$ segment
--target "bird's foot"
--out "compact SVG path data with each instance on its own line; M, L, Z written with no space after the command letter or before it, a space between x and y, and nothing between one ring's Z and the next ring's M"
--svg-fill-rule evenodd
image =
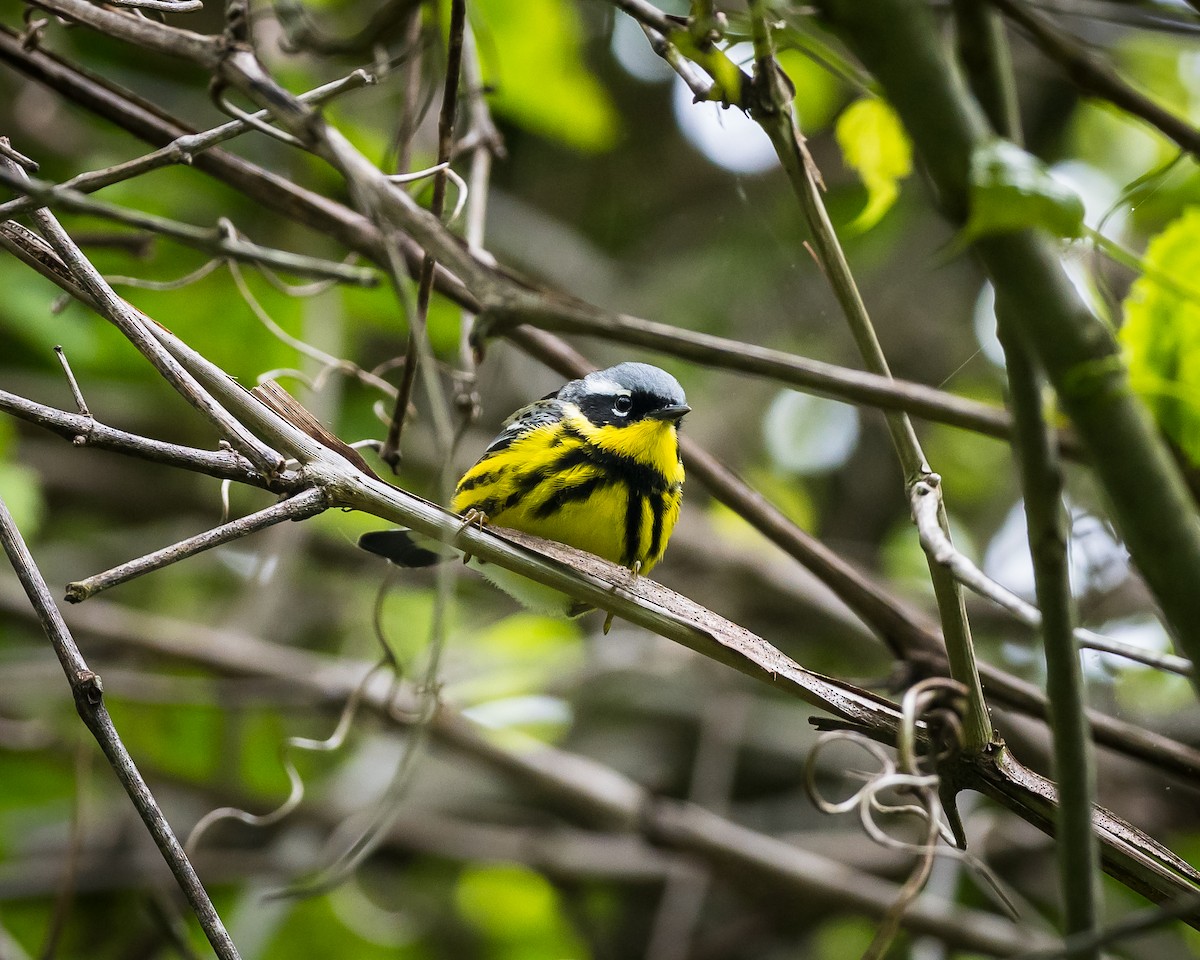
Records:
M481 533L484 528L489 522L489 518L485 512L476 508L472 508L463 515L463 519L458 531L459 535L470 526L474 524ZM464 552L463 557L463 561L464 565L469 563L473 555L469 552Z
M643 565L641 560L636 560L629 568L633 581L636 583ZM604 636L608 634L615 616L611 611L607 615L602 629ZM614 584L612 589L614 593L618 586Z

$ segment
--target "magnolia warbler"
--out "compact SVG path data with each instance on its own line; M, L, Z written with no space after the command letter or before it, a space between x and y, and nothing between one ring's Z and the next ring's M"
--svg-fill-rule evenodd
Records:
M684 474L678 443L678 423L690 410L680 383L663 370L645 363L625 362L577 380L514 413L477 462L460 478L451 506L458 513L567 544L645 573L661 559L680 512ZM426 545L409 530L389 530L364 534L359 545L404 567L428 566L445 558L444 548ZM534 610L572 616L589 609L550 589L473 559L472 564L503 589Z

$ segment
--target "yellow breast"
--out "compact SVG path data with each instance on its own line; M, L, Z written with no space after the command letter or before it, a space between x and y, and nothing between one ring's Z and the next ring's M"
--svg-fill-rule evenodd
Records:
M479 509L495 525L513 528L585 550L610 561L630 566L640 561L643 573L653 567L662 555L679 515L684 475L674 423L649 419L622 426L594 426L570 404L566 406L563 421L539 426L516 438L508 447L483 456L460 480L451 508L460 513Z

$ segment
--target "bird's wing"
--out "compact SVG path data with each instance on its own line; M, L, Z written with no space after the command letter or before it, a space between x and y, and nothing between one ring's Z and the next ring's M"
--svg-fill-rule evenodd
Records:
M485 455L498 452L508 448L516 438L540 427L551 425L560 421L563 416L563 404L552 395L521 408L506 420L503 428L485 450Z

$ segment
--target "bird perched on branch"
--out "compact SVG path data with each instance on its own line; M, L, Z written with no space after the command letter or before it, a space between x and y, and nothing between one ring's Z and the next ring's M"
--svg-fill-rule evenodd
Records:
M626 362L567 383L559 390L517 411L459 482L451 506L457 513L570 545L642 573L648 572L662 557L680 512L684 476L677 436L679 422L690 410L680 383L664 370L642 363ZM358 543L365 549L406 567L428 566L446 558L445 548L406 529L366 533ZM531 609L572 617L589 609L557 592L475 559L471 564Z

